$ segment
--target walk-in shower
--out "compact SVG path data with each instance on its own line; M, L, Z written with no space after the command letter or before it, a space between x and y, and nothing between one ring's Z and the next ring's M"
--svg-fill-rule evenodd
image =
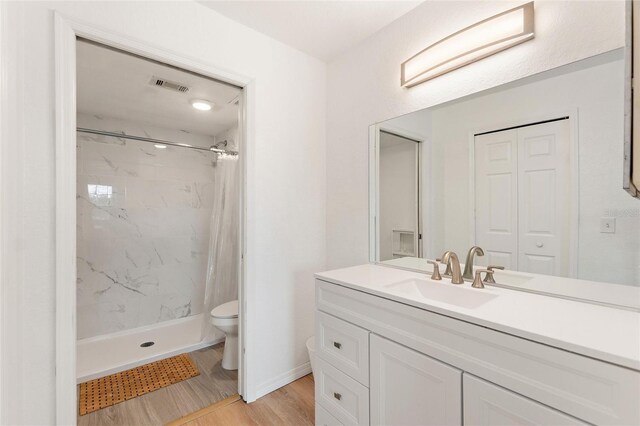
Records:
M94 378L174 354L191 351L220 341L225 337L209 323L209 312L219 304L237 299L239 268L239 174L238 159L240 154L238 108L239 88L87 42L78 41L77 187L77 381ZM206 99L213 105L210 111L195 110L191 105L191 98ZM180 82L177 90L150 83L160 74L165 81Z

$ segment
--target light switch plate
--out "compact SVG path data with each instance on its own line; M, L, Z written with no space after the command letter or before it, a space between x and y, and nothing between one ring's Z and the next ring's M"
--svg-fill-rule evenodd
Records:
M602 219L601 217L600 228L600 232L603 233L615 233L615 229L616 219L612 217L603 217Z

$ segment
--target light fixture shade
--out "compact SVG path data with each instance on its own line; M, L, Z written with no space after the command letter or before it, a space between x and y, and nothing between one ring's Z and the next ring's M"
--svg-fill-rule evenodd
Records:
M455 33L435 43L418 53L401 64L401 87L411 87L509 48L534 38L534 11L533 2L529 2L486 19Z

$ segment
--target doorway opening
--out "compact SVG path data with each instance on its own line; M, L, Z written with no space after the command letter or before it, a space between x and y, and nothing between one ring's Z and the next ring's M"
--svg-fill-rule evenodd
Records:
M56 16L57 112L56 173L57 191L56 228L57 277L56 356L57 422L68 424L79 422L76 384L183 353L192 358L203 386L211 388L212 378L223 384L225 390L195 397L200 405L215 402L227 394L245 394L244 332L244 220L246 86L250 81L222 71L219 75L214 68ZM192 412L204 407L180 403L181 408ZM163 419L164 423L189 413L183 411ZM168 406L161 402L157 410L167 412Z
M379 191L380 218L379 225L379 260L386 261L406 257L421 257L421 242L422 236L420 215L421 197L420 173L421 141L386 130L379 130L378 170L380 186Z

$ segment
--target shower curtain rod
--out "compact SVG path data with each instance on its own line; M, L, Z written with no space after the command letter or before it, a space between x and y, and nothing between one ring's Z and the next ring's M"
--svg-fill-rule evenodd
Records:
M118 138L134 140L144 142L187 148L206 151L210 152L230 154L231 155L238 155L238 151L220 149L212 147L208 148L194 146L187 144L151 138L132 135L128 135L123 133L112 132L87 128L77 127L78 132L109 136Z

